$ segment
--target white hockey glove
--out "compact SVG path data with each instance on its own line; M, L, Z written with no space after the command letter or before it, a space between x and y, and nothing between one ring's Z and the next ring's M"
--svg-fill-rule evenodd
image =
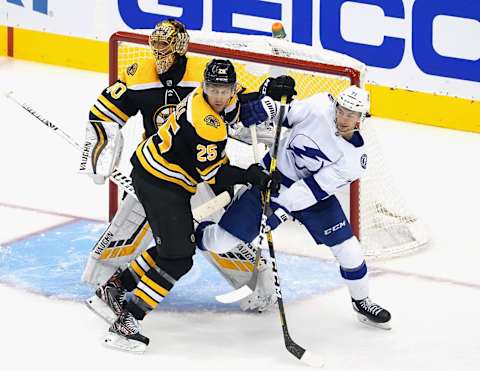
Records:
M91 121L86 123L86 130L85 141L83 147L79 169L79 173L91 176L96 184L104 184L106 179L110 176L114 168L118 164L121 154L123 146L123 137L118 124L114 122Z
M278 102L275 102L272 98L267 96L263 96L262 98L255 100L247 102L241 104L240 111L240 120L245 127L249 127L252 125L257 125L263 122L272 120L276 117L278 109L277 108Z

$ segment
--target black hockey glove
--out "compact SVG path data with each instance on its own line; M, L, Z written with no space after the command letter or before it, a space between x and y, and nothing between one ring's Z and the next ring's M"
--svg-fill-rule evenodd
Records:
M291 76L283 75L276 78L269 77L264 81L259 90L260 94L269 96L275 100L279 102L282 96L287 96L287 103L289 103L293 100L293 96L297 94L295 87L295 81Z
M252 164L246 171L246 181L260 189L261 192L266 191L269 187L273 194L278 193L280 186L281 177L279 173L275 173L272 177L267 170L257 164Z

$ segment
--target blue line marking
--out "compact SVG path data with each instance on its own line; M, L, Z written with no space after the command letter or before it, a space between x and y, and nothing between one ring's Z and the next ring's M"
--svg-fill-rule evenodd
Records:
M80 279L89 252L104 230L106 224L83 220L71 224L65 225L12 244L0 249L0 281L44 295L58 298L81 301L92 295L94 291L89 285L82 283ZM217 311L221 312L240 311L238 303L228 304L217 303L214 296L233 290L199 251L196 253L192 270L179 281L169 295L159 306L159 310L172 311ZM277 264L279 271L284 302L302 300L325 292L343 284L336 264L322 261L317 259L278 253Z

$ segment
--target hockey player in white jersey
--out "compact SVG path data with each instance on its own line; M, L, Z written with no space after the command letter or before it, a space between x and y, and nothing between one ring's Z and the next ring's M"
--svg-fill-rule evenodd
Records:
M339 188L347 185L360 178L367 165L367 153L359 127L370 107L368 92L355 86L351 86L339 94L337 100L327 93L320 93L303 100L294 100L289 106L287 115L283 125L291 130L280 142L277 160L277 168L282 177L282 185L279 193L272 197L266 223L266 229L273 230L292 216L302 223L318 245L323 244L329 247L340 266L340 272L349 290L353 307L360 321L375 326L388 329L391 316L388 311L370 300L367 267L359 241L353 234L351 227L334 192ZM244 191L228 209L218 223L202 222L196 230L196 239L200 248L214 251L218 253L226 252L240 243L251 243L259 233L262 215L262 210L259 192L252 188ZM268 170L271 158L268 153L263 160L263 164Z

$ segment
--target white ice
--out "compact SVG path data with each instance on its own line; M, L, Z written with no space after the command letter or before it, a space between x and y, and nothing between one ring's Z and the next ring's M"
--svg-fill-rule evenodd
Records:
M370 264L371 270L377 273L371 279L372 298L392 311L392 332L369 328L356 321L345 287L286 306L289 330L294 340L311 351L324 355L327 370L386 371L427 370L472 371L480 369L480 327L479 322L480 290L478 222L480 174L478 168L480 137L476 134L377 119L374 123L397 187L413 210L430 226L432 241L428 249L415 255ZM52 299L0 283L0 364L2 370L91 370L143 369L236 370L254 369L291 370L304 367L286 351L283 345L279 318L277 312L258 314L200 312L182 313L153 312L144 322L145 333L152 339L147 353L141 356L105 349L100 342L108 326L79 303ZM71 147L14 104L0 96L0 245L75 217L105 220L107 216L106 187L95 186L90 180L76 174L78 155ZM53 122L81 140L89 108L107 82L107 75L0 58L1 93L11 90ZM283 233L278 243L313 244L310 240L294 231ZM54 212L48 218L42 213L21 207Z

